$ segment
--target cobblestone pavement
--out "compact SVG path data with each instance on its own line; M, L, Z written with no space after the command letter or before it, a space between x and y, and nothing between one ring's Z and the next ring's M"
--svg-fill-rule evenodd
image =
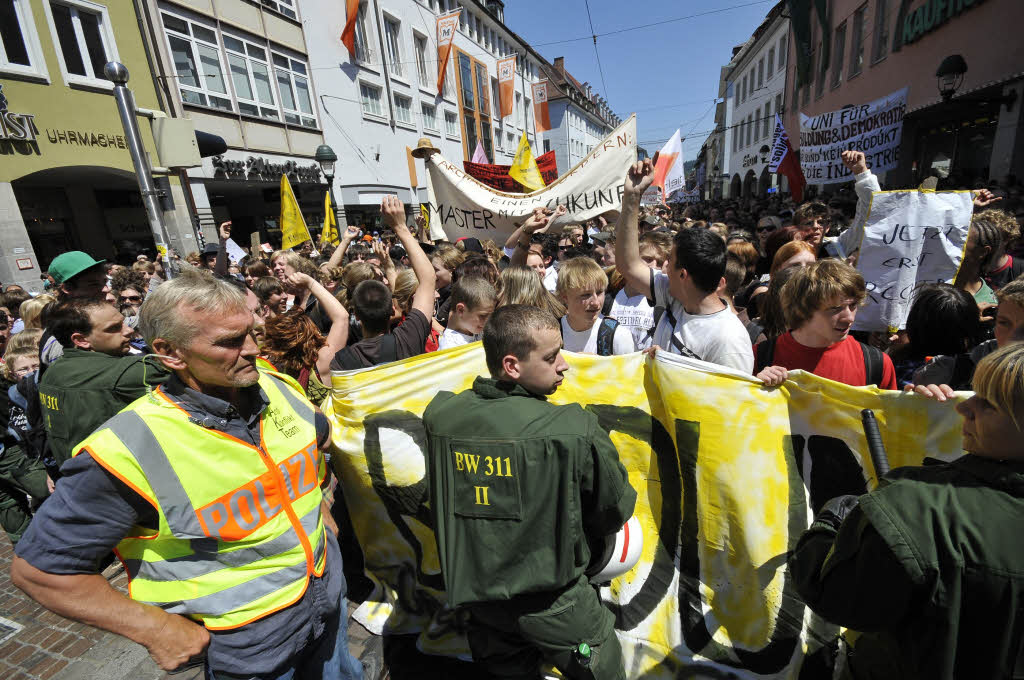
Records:
M10 582L9 573L13 550L5 534L0 530L0 680L202 680L201 668L175 674L165 673L157 667L143 647L122 637L66 619L46 610L27 597ZM350 649L357 659L370 636L360 625L352 622L350 626ZM128 580L118 562L103 572L114 586L124 591Z

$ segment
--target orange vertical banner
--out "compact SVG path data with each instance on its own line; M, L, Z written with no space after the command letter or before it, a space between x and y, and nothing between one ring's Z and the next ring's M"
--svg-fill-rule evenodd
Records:
M407 146L406 148L407 156L407 161L410 185L414 190L418 185L418 180L415 159L412 154L411 148Z
M515 54L497 61L497 65L499 86L500 106L501 110L499 115L503 118L512 115L514 103L514 83L516 59Z
M340 37L342 41L349 53L350 59L354 59L355 53L355 30L359 12L359 0L346 0L346 22Z
M438 17L437 22L438 79L437 84L437 93L442 95L443 85L445 80L446 70L451 52L454 37L459 21L461 9L452 14Z
M548 83L545 81L532 84L532 91L534 111L534 117L536 128L538 132L552 130L549 116L548 95Z

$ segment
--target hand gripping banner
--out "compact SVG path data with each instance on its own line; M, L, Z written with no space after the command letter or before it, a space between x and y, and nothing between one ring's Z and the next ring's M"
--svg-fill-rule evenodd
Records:
M569 221L582 222L607 212L620 210L626 172L636 158L636 118L632 116L596 146L583 160L551 184L528 194L499 192L481 183L467 174L462 168L461 162L452 162L435 153L426 162L428 173L428 200L430 207L431 238L455 241L460 237L472 236L482 239L492 239L501 245L536 207L554 208L565 204L569 213Z
M613 441L638 495L635 514L644 530L643 553L637 565L601 591L615 617L628 677L652 679L684 677L777 678L817 677L830 664L839 630L811 613L796 597L786 572L786 556L823 502L837 495L874 488L875 475L861 426L860 409L874 409L893 467L920 463L925 455L952 460L960 454L959 420L951 403L934 402L912 394L851 387L797 371L784 386L770 391L753 378L717 366L661 353L652 361L641 354L601 357L565 353L571 368L552 403L576 402L595 413ZM356 619L375 633L418 634L419 646L425 653L470 658L465 638L466 616L446 608L435 541L428 521L422 412L438 390L463 391L486 369L481 344L473 344L371 369L332 375L333 393L322 406L333 423L333 463L376 592L357 610Z

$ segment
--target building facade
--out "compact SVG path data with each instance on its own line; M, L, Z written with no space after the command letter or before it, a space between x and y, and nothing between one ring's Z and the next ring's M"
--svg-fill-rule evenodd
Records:
M784 111L786 74L789 38L789 18L782 15L787 3L779 1L749 39L734 55L722 74L724 85L720 92L725 108L721 143L722 161L719 181L723 182L723 196L731 198L761 196L778 187L778 177L767 170L774 128L775 114Z
M880 176L884 186L896 188L918 185L929 174L948 179L951 186L970 187L1024 173L1024 141L1021 134L1021 111L1024 106L1024 47L1017 30L1024 20L1024 3L1014 0L833 0L828 3L831 53L827 67L821 69L823 33L816 16L811 20L811 83L797 87L794 47L790 49L787 95L790 105L785 122L792 144L799 146L799 112L815 115L873 101L907 86L908 90L898 167ZM953 74L948 83L940 83L936 73L947 58L958 54L966 71ZM843 185L824 185L826 192ZM947 90L947 96L940 95L940 87Z
M201 159L203 163L180 174L196 227L205 240L216 242L216 223L230 219L233 223L233 239L242 246L249 245L252 234L259 234L260 243L280 240L280 175L287 175L312 235L316 235L324 217L324 197L327 187L313 154L324 139L304 25L317 23L316 13L308 15L310 3L293 0L265 0L259 3L242 0L136 0L143 8L150 49L161 90L172 116L191 120L197 130L221 137L228 147L225 153Z
M588 154L599 142L610 134L621 122L604 99L595 93L590 83L580 83L565 69L563 57L556 57L553 64L543 64L542 70L549 83L549 119L553 128L544 133L543 152L554 150L559 174L565 174Z
M182 189L175 175L163 166L151 122L165 117L149 63L138 16L133 3L90 0L9 0L0 41L0 282L17 283L32 291L42 291L41 275L55 256L68 250L81 249L100 259L130 261L142 250L152 251L154 244L110 82L102 74L108 61L121 61L130 72L129 85L141 114L139 124L142 139L164 193L161 202L173 248L189 250L195 242Z
M331 0L301 0L306 23L310 62L317 81L319 110L324 120L324 138L338 156L335 184L337 202L344 211L339 221L373 227L380 224L379 206L384 195L396 195L410 208L427 200L424 162L414 160L415 177L410 176L406 147L415 148L420 137L427 137L445 158L455 162L471 160L479 142L490 163L510 164L524 132L535 153L540 153L541 136L535 131L531 84L540 80L543 58L505 24L501 1L405 0L365 0L360 3L355 33L355 54L350 56L339 38L346 22L344 4ZM438 94L437 17L462 9L442 92ZM517 53L513 110L511 116L501 117L496 61Z

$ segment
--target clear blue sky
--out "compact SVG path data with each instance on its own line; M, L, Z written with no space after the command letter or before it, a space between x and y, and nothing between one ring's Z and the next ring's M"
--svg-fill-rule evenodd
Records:
M525 39L550 62L564 55L566 69L581 82L589 82L623 119L636 111L640 144L653 155L679 127L687 138L684 147L685 160L693 160L714 124L713 99L717 96L720 70L730 59L732 47L746 41L778 0L713 0L588 0L607 90L601 82L584 0L505 0L505 23ZM742 5L748 6L672 22L668 20ZM654 26L605 36L600 34L647 24Z

